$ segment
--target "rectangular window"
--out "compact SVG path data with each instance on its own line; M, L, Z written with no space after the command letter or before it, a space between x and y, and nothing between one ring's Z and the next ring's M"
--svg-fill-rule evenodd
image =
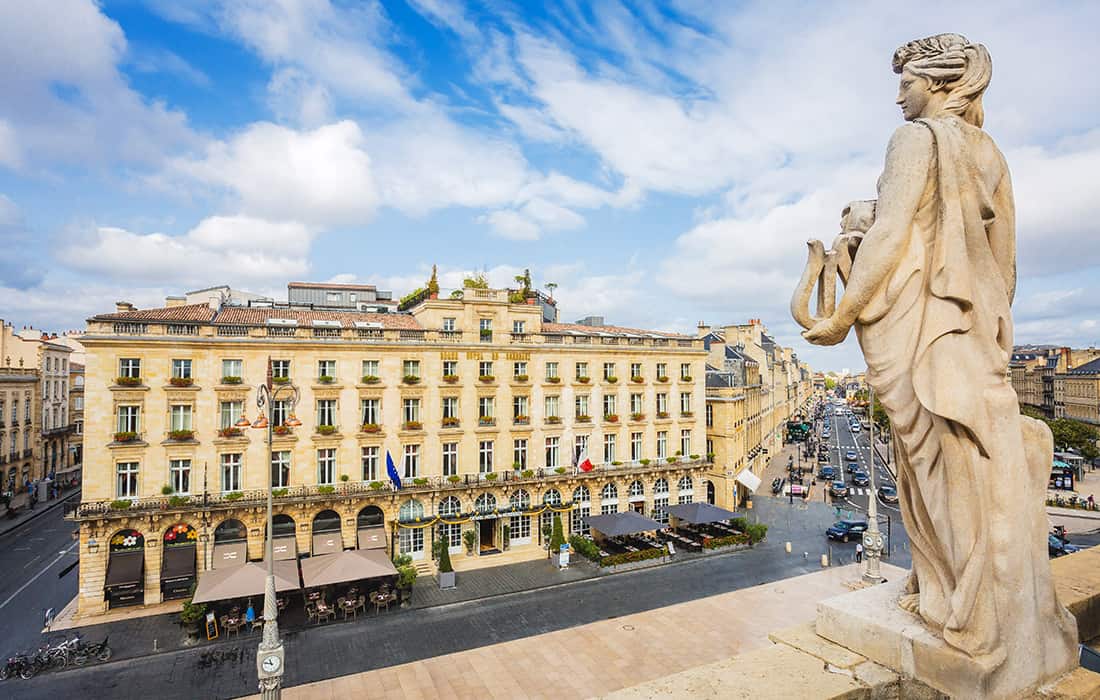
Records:
M608 464L615 461L616 434L608 434L604 436L604 455L603 463Z
M688 456L691 452L691 430L682 430L681 435L681 442L680 451L683 456Z
M601 502L601 514L613 514L618 512L618 502Z
M636 462L642 459L642 444L643 434L640 432L633 432L631 435L631 460Z
M494 464L493 455L494 444L492 440L479 442L479 473L488 473L493 471Z
M588 370L588 362L577 362L575 366L575 373L577 379L585 379L589 377Z
M493 361L481 361L478 363L479 373L479 377L493 377Z
M286 450L273 452L271 458L271 479L273 488L287 488L290 484L291 462L291 451Z
M137 379L141 377L140 366L140 359L134 358L124 358L119 360L119 376L133 379Z
M420 454L419 445L408 445L404 446L403 462L404 478L416 478L419 474L419 468Z
M521 320L513 320L513 333L518 334L523 334L526 332L525 327L525 321Z
M479 397L478 401L479 413L479 418L490 419L494 418L494 401L493 397Z
M121 462L116 465L117 480L116 483L116 498L136 498L138 491L138 478L139 462Z
M318 360L318 378L325 377L332 378L336 377L336 360Z
M170 408L170 431L192 431L192 405L172 405Z
M575 506L571 513L571 520L570 529L571 533L582 534L580 535L588 534L589 530L587 520L590 514L590 502L585 502L584 506Z
M632 393L630 396L630 405L632 414L643 413L643 395L639 393Z
M420 360L403 360L403 375L407 377L413 377L420 378Z
M526 469L528 462L527 457L528 443L528 439L515 439L513 447L513 468L518 469Z
M603 363L603 378L606 380L610 378L615 376L615 363Z
M451 360L449 361L443 361L442 366L442 377L458 377L458 362Z
M705 421L707 427L713 427L713 405L708 403L705 407Z
M280 426L285 424L289 417L290 413L290 406L287 400L280 399L272 402L271 407L271 421L273 426Z
M653 519L663 524L668 524L669 514L668 516L669 499L667 495L658 497L654 496L653 507Z
M630 375L632 379L642 377L642 363L631 363L630 368Z
M656 374L659 379L668 379L667 363L662 362L656 364Z
M242 491L242 475L241 471L242 459L242 455L238 453L220 455L221 477L221 490L224 492Z
M336 399L320 399L316 401L317 411L317 426L336 426Z
M528 371L527 362L521 362L513 362L513 377L520 378L520 377L525 378L528 376Z
M690 363L682 363L680 367L681 367L681 379L687 380L691 378L691 367Z
M668 457L667 450L668 435L667 431L658 431L656 445L657 452L656 457L659 459L664 459Z
M117 432L130 432L137 433L140 429L140 406L119 406L118 411Z
M271 367L273 378L286 379L290 379L290 360L283 359L281 360L271 360Z
M361 456L362 478L365 481L374 481L379 479L379 446L365 446L361 448Z
M510 538L513 544L529 544L531 539L531 516L512 516L510 519Z
M442 320L442 330L447 332L451 332L455 331L456 327L456 317L444 317Z
M577 395L575 398L575 415L578 417L588 417L592 414L589 413L589 395Z
M545 367L545 375L547 379L559 379L559 362L546 362Z
M190 493L191 466L191 459L173 459L169 461L169 483L175 493L181 495L186 495Z
M529 418L528 400L528 396L513 396L513 420L525 420Z
M668 414L668 393L658 393L656 396L656 409L659 414Z
M172 378L179 379L192 379L192 361L189 359L173 359L172 361L171 374Z
M379 360L376 359L362 360L362 377L368 377L379 378Z
M442 444L442 476L448 476L457 475L458 449L458 442L448 442Z
M545 396L545 418L560 418L559 408L560 400L559 396Z
M229 377L234 378L241 378L243 375L243 362L239 359L222 359L222 379Z
M546 450L545 454L546 460L546 469L554 469L558 467L560 458L559 453L559 445L560 441L559 437L546 437Z
M492 342L492 320L490 319L483 318L479 320L479 334L481 342Z
M332 448L317 449L318 483L327 485L335 483L336 461L336 450Z
M580 456L581 455L588 450L589 440L589 435L577 435L575 439L575 444L574 461L578 461Z
M679 396L680 398L680 409L682 414L689 414L692 410L692 396L691 392L681 392Z
M405 398L403 401L403 422L420 422L420 398Z
M459 419L459 401L458 397L450 397L443 397L442 402L442 417L446 419Z
M381 421L380 416L380 399L374 398L361 399L361 423L365 425L368 424L380 425Z
M612 416L617 415L616 408L616 395L603 395L603 410L604 416Z

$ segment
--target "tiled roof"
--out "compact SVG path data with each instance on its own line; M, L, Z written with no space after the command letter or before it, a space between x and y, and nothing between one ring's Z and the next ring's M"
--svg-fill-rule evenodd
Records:
M556 333L592 335L606 334L624 336L654 336L681 339L692 339L694 336L657 331L653 331L606 325L600 326L593 326L582 324L556 323L542 323L542 333Z
M150 321L209 322L213 317L215 312L205 303L185 305L96 315L92 320L101 321L118 321L137 322Z
M294 319L303 327L309 326L315 320L322 321L339 321L344 328L353 328L356 322L379 323L385 328L412 330L419 330L423 328L413 316L405 314L303 310L229 306L223 308L214 321L216 325L265 325L268 319Z
M1068 374L1095 374L1100 373L1100 358L1098 358L1093 360L1068 371Z
M375 285L346 284L324 283L296 282L288 282L288 288L309 288L328 289L372 291L377 289Z

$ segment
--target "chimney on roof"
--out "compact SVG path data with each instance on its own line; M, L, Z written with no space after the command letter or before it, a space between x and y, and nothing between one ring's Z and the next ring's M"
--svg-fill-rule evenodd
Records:
M186 296L167 296L165 299L165 306L169 308L174 307L181 306L186 303Z
M701 319L698 323L698 336L701 337L708 335L711 331L711 327L704 322Z
M210 309L216 312L220 311L221 305L221 295L210 295L208 298L208 305Z
M577 324L588 326L601 326L605 325L603 316L587 316L577 321Z
M132 303L124 301L116 301L116 312L120 313L133 311L136 309Z

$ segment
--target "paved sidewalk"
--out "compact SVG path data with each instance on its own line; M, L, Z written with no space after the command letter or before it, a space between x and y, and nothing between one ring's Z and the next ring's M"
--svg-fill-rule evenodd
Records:
M420 576L414 585L411 601L411 608L422 608L486 598L522 591L538 589L594 577L603 574L594 564L574 554L569 567L562 572L547 559L529 561L459 572L456 573L456 589L441 590L434 576Z
M70 497L80 493L80 486L63 490L57 498L39 504L33 509L26 506L19 508L14 517L10 519L6 514L0 517L0 537L5 535L32 520L60 506Z

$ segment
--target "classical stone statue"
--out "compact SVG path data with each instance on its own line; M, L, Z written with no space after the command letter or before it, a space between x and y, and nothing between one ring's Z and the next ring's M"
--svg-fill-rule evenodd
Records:
M854 325L868 367L867 378L890 419L896 448L900 507L911 544L913 567L901 606L914 613L952 648L1000 674L1040 668L1035 678L1048 678L1076 664L1076 622L1055 596L1047 550L1044 501L1053 452L1052 435L1044 423L1022 416L1006 371L1014 339L1010 308L1016 285L1014 200L1006 159L983 128L982 96L991 79L991 59L985 47L956 34L943 34L906 43L895 51L892 69L901 76L897 100L906 121L891 137L875 202L853 202L844 211L840 235L829 252L818 241L810 241L810 262L791 305L808 341L821 345L839 344ZM811 316L806 306L815 283L819 285L817 316ZM836 277L845 285L839 302L835 302Z

